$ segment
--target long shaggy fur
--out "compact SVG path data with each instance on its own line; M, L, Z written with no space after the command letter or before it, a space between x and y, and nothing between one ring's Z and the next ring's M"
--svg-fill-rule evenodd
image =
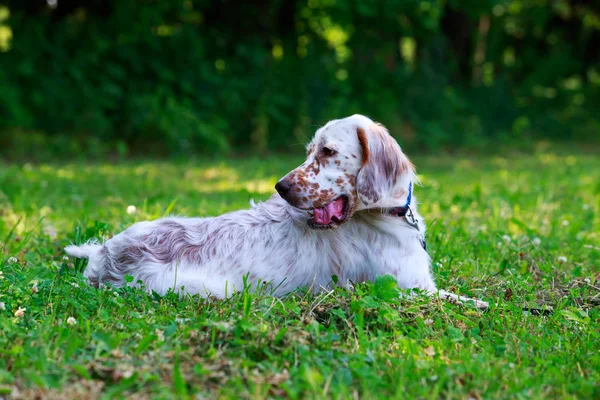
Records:
M125 275L133 275L133 282L162 295L171 289L177 292L224 297L243 287L244 279L256 286L260 283L269 285L275 295L281 295L303 286L319 289L331 285L336 275L338 285L374 280L377 275L390 274L396 278L400 288L418 288L443 297L459 298L443 291L438 292L430 271L430 259L421 242L425 229L422 217L416 212L416 200L410 205L419 223L418 231L404 219L386 212L386 207L396 207L406 203L409 183L415 180L414 168L395 141L384 128L365 117L357 115L340 120L331 121L318 131L308 148L308 160L285 177L294 186L285 200L278 194L246 210L238 211L211 218L188 218L172 217L137 223L102 244L93 242L79 246L66 246L66 252L73 257L90 259L84 275L96 286L105 281L117 286L125 285ZM340 196L347 198L349 215L343 223L331 225L330 229L316 229L308 223L313 208L321 207ZM336 154L324 156L321 149L325 145L336 148ZM485 307L487 303L476 301L476 306ZM364 160L364 154L369 154L369 160Z

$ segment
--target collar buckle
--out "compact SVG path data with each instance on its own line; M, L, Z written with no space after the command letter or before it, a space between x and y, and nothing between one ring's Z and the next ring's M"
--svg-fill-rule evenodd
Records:
M417 220L411 207L412 197L413 184L411 180L408 189L408 194L406 204L402 207L396 207L389 210L389 213L398 217L404 217L407 224L418 231L419 231L418 220Z
M407 224L418 231L419 231L418 219L414 216L414 214L410 205L407 205L407 208L406 213L404 216L405 219Z
M419 222L414 213L411 207L412 195L412 190L413 186L411 181L409 187L406 205L402 207L396 207L389 210L389 213L398 217L404 217L407 224L418 232L418 238L420 242L423 249L427 252L427 248L424 233L420 232L419 226Z

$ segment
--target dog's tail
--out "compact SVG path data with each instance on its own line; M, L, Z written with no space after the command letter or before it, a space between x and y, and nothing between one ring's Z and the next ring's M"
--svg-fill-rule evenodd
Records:
M65 252L69 255L76 258L80 258L89 259L98 253L102 247L102 245L95 243L89 243L78 246L74 245L70 245L65 248Z
M83 275L88 278L93 286L98 286L105 272L106 257L106 249L104 245L92 241L85 244L77 246L75 245L70 245L65 248L66 253L72 257L88 259L89 261Z

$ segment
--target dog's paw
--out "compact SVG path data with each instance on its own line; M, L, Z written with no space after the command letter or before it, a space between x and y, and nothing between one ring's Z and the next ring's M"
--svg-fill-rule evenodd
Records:
M453 301L466 303L473 302L476 308L480 309L485 310L489 308L489 303L484 301L470 298L469 297L461 296L448 292L444 290L440 290L439 293L440 298Z

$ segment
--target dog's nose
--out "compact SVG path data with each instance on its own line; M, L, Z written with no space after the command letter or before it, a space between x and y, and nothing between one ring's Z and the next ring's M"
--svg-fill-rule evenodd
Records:
M286 194L290 191L292 187L292 183L290 181L283 179L278 182L275 186L275 188L280 195L281 197L285 198Z

